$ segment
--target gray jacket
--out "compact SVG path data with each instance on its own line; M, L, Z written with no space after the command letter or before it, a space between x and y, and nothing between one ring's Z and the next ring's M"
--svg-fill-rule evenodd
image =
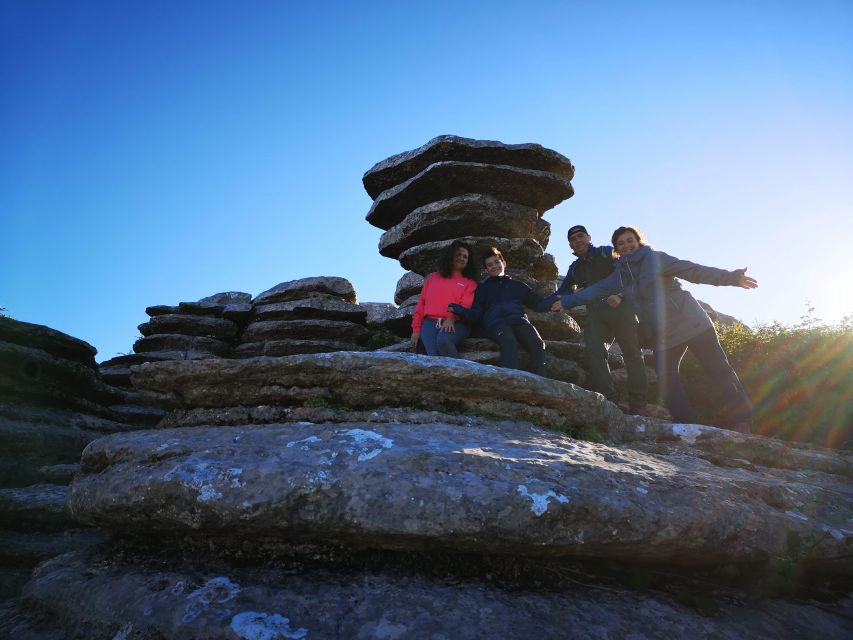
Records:
M646 246L642 246L632 254L618 258L615 272L606 278L575 293L561 297L561 303L565 309L613 294L621 293L633 303L640 325L640 343L658 350L676 347L714 326L708 316L689 292L683 290L675 277L699 284L738 286L741 270L730 271L706 266L679 259Z

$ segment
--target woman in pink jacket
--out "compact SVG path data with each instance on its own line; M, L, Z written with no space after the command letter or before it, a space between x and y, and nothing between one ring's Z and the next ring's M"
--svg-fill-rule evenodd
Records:
M469 246L465 243L455 239L442 253L438 272L430 274L426 280L413 315L412 328L412 346L417 348L419 339L428 354L459 358L457 346L470 334L470 327L460 320L459 316L447 311L448 304L458 304L467 308L471 307L477 284L476 279L476 270Z

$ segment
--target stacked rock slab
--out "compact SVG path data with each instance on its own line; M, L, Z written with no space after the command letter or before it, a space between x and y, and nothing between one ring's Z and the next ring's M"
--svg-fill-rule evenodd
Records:
M73 517L114 533L110 544L53 559L39 568L24 591L25 611L36 611L67 638L410 638L721 637L754 638L845 637L850 609L827 596L819 607L778 597L779 577L817 573L821 579L849 579L853 572L847 549L851 463L848 455L799 450L713 428L627 420L600 396L559 381L464 361L382 353L327 354L146 363L133 369L133 384L167 411L168 428L105 437L87 448L68 500ZM612 439L611 445L577 440L542 426L596 428ZM27 626L23 617L5 623L0 611L0 630L12 638ZM764 574L764 596L749 596L742 586Z
M377 164L364 175L363 184L374 202L367 216L368 222L385 230L379 242L381 255L397 259L407 272L399 281L395 293L396 313L386 309L375 319L402 337L410 335L411 318L425 277L437 269L439 254L455 239L465 240L475 249L472 259L479 262L482 251L495 245L507 259L509 275L529 285L543 295L552 292L558 273L553 256L544 252L550 237L550 225L541 217L545 212L574 193L570 182L575 170L568 158L536 144L507 145L499 142L475 140L453 136L439 136L418 149L396 155ZM566 314L530 313L531 320L546 341L576 341L580 331L574 319ZM585 375L574 359L564 362L562 357L549 352L546 356L548 374L564 381L583 382ZM494 343L465 341L462 346L463 357L480 362L495 363L500 359Z
M324 276L305 278L281 283L254 298L252 318L242 334L240 343L235 350L235 357L242 358L260 356L285 356L298 354L364 350L369 333L366 327L367 310L358 306L355 290L346 278Z
M47 327L3 317L0 321L0 599L7 597L19 587L37 562L91 541L96 535L72 523L65 506L67 484L77 470L81 452L89 442L105 434L132 429L111 407L123 401L123 393L100 380L95 363L96 350L88 343Z

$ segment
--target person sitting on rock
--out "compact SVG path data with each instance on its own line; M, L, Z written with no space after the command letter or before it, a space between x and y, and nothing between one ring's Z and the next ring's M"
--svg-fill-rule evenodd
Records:
M525 284L505 274L507 263L502 254L496 247L489 247L483 258L483 265L489 277L477 287L472 307L467 309L457 304L450 304L447 309L469 321L482 323L487 336L500 345L500 366L519 370L518 342L523 345L529 356L529 371L538 375L544 375L545 344L534 326L530 322L523 307L527 306L535 310L546 310L542 299Z
M679 376L680 362L689 348L708 375L709 391L721 397L726 426L741 433L748 433L753 407L721 346L714 327L707 314L689 292L683 290L675 277L699 284L725 285L751 289L758 287L757 281L745 275L746 268L730 271L701 265L677 258L651 248L636 228L622 226L613 231L612 241L619 256L616 269L610 276L577 292L562 296L556 305L564 309L598 300L608 295L621 293L632 303L639 320L641 341L653 347L659 387L663 390L668 408L674 421L692 423L697 420Z
M420 342L428 355L459 358L458 346L470 333L470 326L460 321L460 317L448 311L449 304L457 304L463 307L471 307L477 287L475 266L471 258L471 248L465 243L455 239L443 252L440 258L438 271L429 275L424 284L413 314L411 343L416 350Z
M589 388L605 396L609 400L618 405L619 395L610 371L605 343L617 341L622 352L627 372L628 402L629 412L633 414L644 414L647 401L647 377L637 333L638 327L636 316L631 304L615 294L599 299L594 299L588 304L583 334L586 356L590 376ZM553 306L552 310L557 310L560 296L593 284L609 276L614 270L613 247L605 245L593 246L592 239L583 225L574 225L568 230L567 239L576 259L570 266L562 284L557 292L546 298Z

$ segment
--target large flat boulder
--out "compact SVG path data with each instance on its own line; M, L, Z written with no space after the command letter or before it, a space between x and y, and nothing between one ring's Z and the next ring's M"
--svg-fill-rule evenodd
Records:
M551 173L500 165L448 161L433 163L408 180L381 193L375 200L366 217L371 225L387 230L403 221L413 210L426 204L470 193L478 193L492 196L498 199L535 208L542 214L574 194L570 181Z
M235 338L238 332L238 327L234 322L221 318L200 315L178 314L164 314L151 317L149 321L138 326L140 333L144 336L150 336L156 334L178 334L194 336L204 336L227 341Z
M97 350L91 345L82 340L46 326L21 321L6 317L0 317L0 340L22 346L42 350L53 356L81 363L91 368L95 367L95 357Z
M254 305L263 305L297 299L305 298L307 294L318 293L331 295L354 304L358 302L352 282L344 278L332 276L320 276L299 279L281 283L255 297L253 301Z
M228 342L219 339L202 336L192 336L180 334L155 334L141 337L134 343L133 348L136 353L155 353L162 357L166 353L173 353L177 359L184 359L201 357L205 354L218 357L230 357L232 353L232 345Z
M474 193L459 196L418 207L406 216L404 220L387 231L380 237L379 254L395 259L405 250L413 246L433 241L448 240L463 236L498 236L510 238L533 238L542 246L546 248L550 234L550 224L540 218L539 213L535 208L514 203L502 201L487 195Z
M553 173L570 181L574 175L574 168L569 159L556 152L536 144L506 144L496 141L478 140L449 135L443 135L434 138L421 147L392 156L376 164L364 174L362 181L371 198L375 198L382 192L409 179L434 163L453 160L458 161L511 166Z
M494 246L500 250L510 267L527 271L532 274L542 258L546 255L541 245L531 238L508 238L492 236L463 236L458 238L472 247L473 255L468 258L474 260L479 269L482 265L482 256L489 247ZM403 251L399 256L400 263L403 268L424 276L437 271L441 255L454 240L440 240L417 245Z
M311 293L302 298L273 303L257 305L254 310L254 320L288 320L311 319L345 320L358 323L365 324L367 311L352 303L333 295L320 293Z
M410 271L403 275L398 281L395 288L394 300L395 304L399 305L412 296L418 295L422 289L425 282L424 276Z
M19 530L29 530L50 531L70 528L73 524L66 503L68 487L63 485L41 483L25 487L7 488L0 489L0 528Z
M187 428L117 434L92 442L83 453L80 472L72 482L67 503L78 522L114 530L179 535L194 531L204 537L270 538L373 548L443 548L461 552L549 557L580 557L693 566L781 561L853 577L853 558L847 553L853 534L848 528L853 492L846 477L778 470L731 468L676 451L651 454L626 446L617 447L577 440L522 423L496 421L462 427L448 424L306 423Z
M77 408L103 414L107 405L119 402L122 397L120 392L99 379L94 365L53 355L42 349L24 346L0 340L0 402L29 402L51 406Z
M301 319L297 320L265 320L253 322L247 326L242 337L243 343L259 342L286 339L321 340L325 339L338 340L348 340L352 342L360 342L367 339L368 331L364 326L355 322L344 320L310 319Z
M53 559L39 567L25 590L25 598L35 611L48 614L48 621L0 614L0 629L10 638L50 640L84 636L89 640L158 640L165 638L176 640L411 639L506 640L563 640L567 638L668 638L761 640L848 639L851 602L823 603L733 597L729 589L709 597L700 593L694 598L706 607L690 606L692 592L674 579L670 594L662 590L633 591L611 581L596 581L580 571L555 566L547 575L566 575L563 589L506 588L494 581L413 574L409 571L341 570L296 566L240 566L223 562L204 569L169 560L129 561L118 552L93 549Z
M507 418L528 419L555 426L576 425L597 425L605 431L618 430L624 422L621 412L601 396L572 385L527 373L454 359L385 352L353 353L338 353L238 360L179 361L141 364L132 371L132 381L152 404L173 409L246 405L292 405L318 398L350 407L386 406L438 407L451 406Z
M315 339L278 339L259 342L249 342L238 345L235 349L235 358L252 358L260 356L268 356L275 357L302 354L310 354L346 351L362 351L366 349L350 340L324 339Z

